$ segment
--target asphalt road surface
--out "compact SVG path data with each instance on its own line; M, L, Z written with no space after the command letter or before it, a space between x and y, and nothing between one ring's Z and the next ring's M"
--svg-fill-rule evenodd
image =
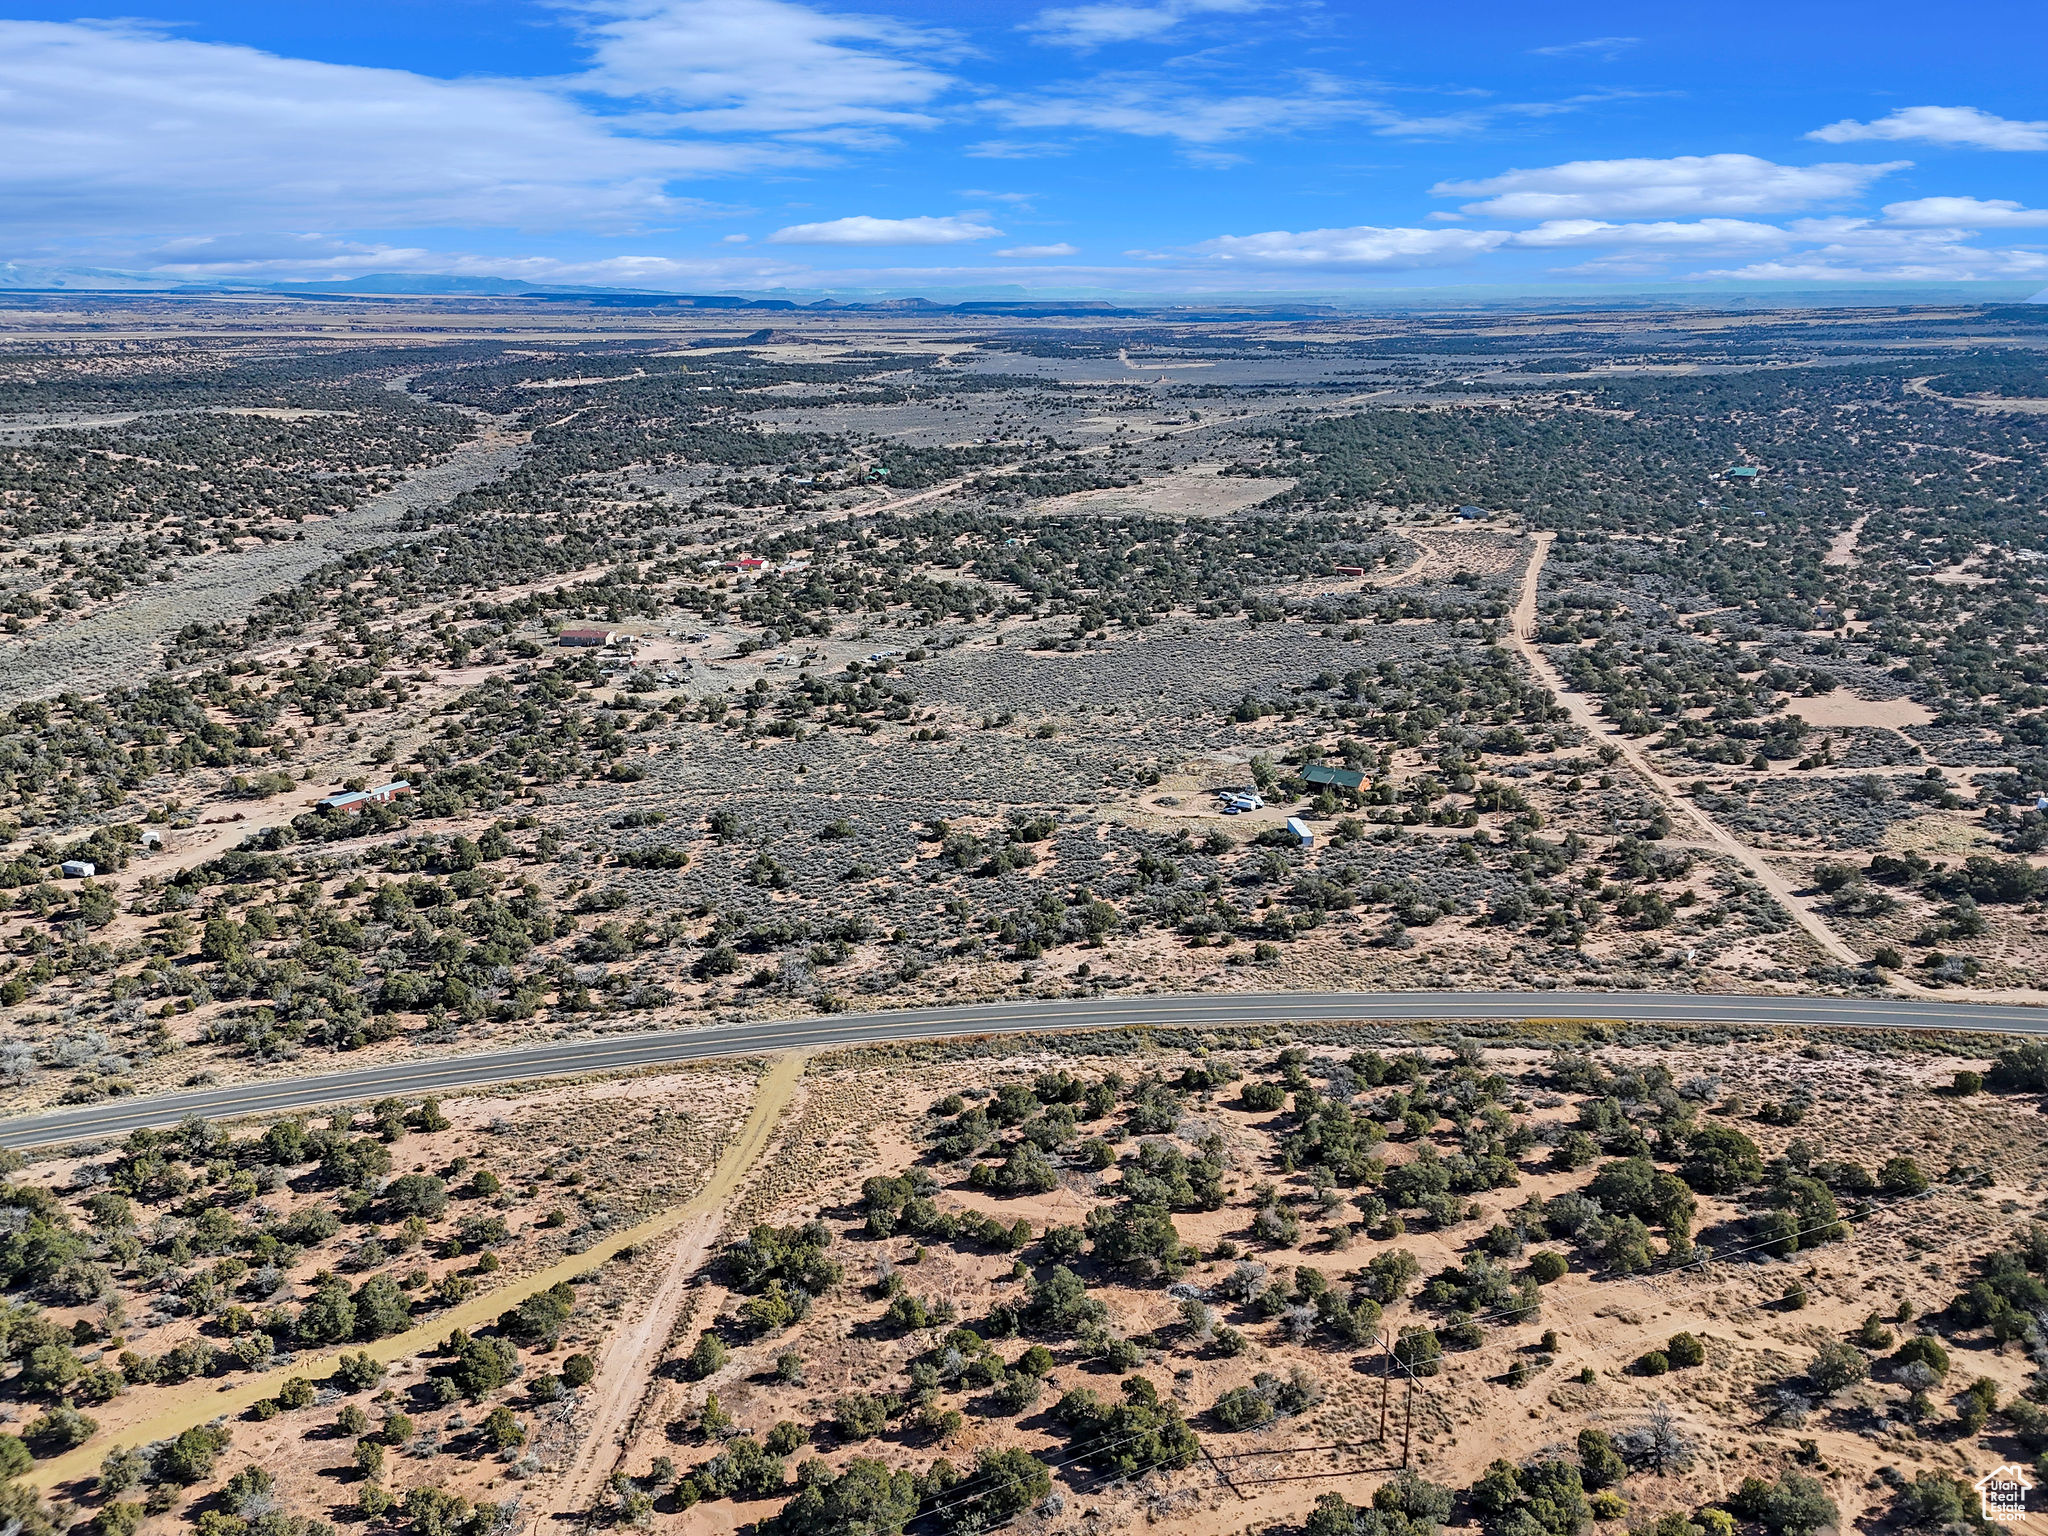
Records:
M23 1147L118 1136L137 1128L173 1125L190 1114L215 1119L389 1097L444 1093L496 1083L567 1076L801 1048L1006 1033L1144 1025L1209 1027L1261 1023L1540 1020L1928 1029L2048 1035L2048 1009L1910 1000L1607 992L1471 992L1196 994L1037 1001L840 1015L582 1039L229 1086L195 1088L0 1120L0 1146Z

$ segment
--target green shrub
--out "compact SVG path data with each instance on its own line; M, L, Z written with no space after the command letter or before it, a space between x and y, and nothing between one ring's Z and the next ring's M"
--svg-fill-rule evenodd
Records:
M1776 1536L1805 1536L1837 1522L1840 1512L1819 1481L1795 1469L1787 1468L1774 1484L1754 1476L1746 1478L1730 1504L1734 1516L1754 1521Z
M841 1438L850 1441L862 1441L874 1438L887 1430L890 1403L884 1398L867 1394L855 1393L842 1396L836 1401L834 1411L835 1427Z
M1251 1386L1242 1386L1223 1393L1212 1407L1211 1416L1220 1428L1233 1432L1259 1427L1272 1421L1276 1415L1273 1404Z
M692 1380L702 1380L717 1372L726 1363L729 1353L726 1346L716 1333L706 1329L700 1335L686 1361L686 1373ZM565 1380L568 1375L565 1362Z
M1928 1179L1912 1157L1901 1155L1888 1159L1881 1167L1878 1174L1878 1186L1884 1194L1895 1197L1918 1195L1929 1188Z
M312 1406L316 1399L316 1389L310 1381L302 1377L287 1378L276 1394L276 1400L281 1408L288 1410L297 1410Z
M231 1444L231 1432L222 1426L204 1425L184 1431L173 1439L156 1447L152 1460L152 1470L157 1480L181 1486L189 1486L210 1478L217 1458Z
M1817 1392L1823 1396L1831 1396L1867 1379L1869 1374L1869 1363L1861 1351L1846 1343L1831 1342L1822 1346L1808 1369L1808 1377Z
M1437 1375L1441 1367L1442 1349L1434 1330L1420 1326L1408 1326L1401 1329L1393 1347L1394 1360L1417 1376L1426 1377Z
M1247 1110L1263 1113L1277 1111L1284 1106L1287 1096L1287 1089L1282 1084L1255 1080L1246 1082L1240 1093L1241 1101Z
M1605 1432L1594 1428L1580 1430L1577 1439L1577 1452L1580 1460L1582 1481L1586 1488L1601 1489L1624 1480L1628 1474L1627 1464Z
M1950 1358L1943 1344L1933 1336L1922 1334L1907 1340L1898 1350L1893 1358L1895 1363L1901 1365L1916 1362L1923 1363L1938 1376L1945 1376L1950 1368Z
M1105 1406L1088 1387L1067 1391L1051 1412L1070 1437L1070 1454L1100 1471L1124 1477L1155 1468L1182 1470L1200 1455L1200 1443L1171 1402L1162 1401L1155 1386L1144 1376L1131 1376L1122 1383L1123 1403Z
M37 1456L56 1456L75 1446L81 1446L101 1431L98 1419L91 1419L67 1403L58 1403L31 1418L19 1436Z
M366 1352L355 1354L345 1354L340 1357L330 1381L338 1389L351 1393L366 1390L381 1381L385 1373L384 1367Z

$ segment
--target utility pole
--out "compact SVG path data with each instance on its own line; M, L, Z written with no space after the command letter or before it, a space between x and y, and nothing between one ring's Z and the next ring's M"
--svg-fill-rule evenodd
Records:
M1412 1428L1412 1407L1414 1388L1414 1376L1412 1370L1408 1373L1407 1388L1404 1398L1404 1434L1401 1466L1404 1470L1408 1469L1410 1456L1410 1443Z
M1383 1447L1387 1440L1387 1420L1389 1403L1391 1351L1386 1338L1383 1333L1380 1337L1383 1352L1382 1371L1382 1391L1380 1411L1378 1441Z

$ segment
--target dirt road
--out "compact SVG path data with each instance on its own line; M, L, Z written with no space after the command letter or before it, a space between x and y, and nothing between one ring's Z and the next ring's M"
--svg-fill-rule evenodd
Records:
M1614 747L1626 763L1675 811L1697 826L1714 849L1738 861L1827 954L1849 965L1860 965L1864 960L1804 903L1784 876L1681 793L1679 787L1658 770L1634 741L1615 730L1598 712L1592 700L1573 691L1535 642L1537 597L1541 573L1555 536L1545 531L1533 535L1534 549L1523 575L1521 592L1511 614L1513 642L1536 675L1567 708L1573 721L1598 740Z
M1622 758L1664 801L1701 830L1709 847L1738 861L1824 951L1847 964L1861 965L1864 959L1829 926L1783 874L1684 795L1676 784L1659 771L1635 742L1617 732L1586 697L1571 691L1535 642L1538 584L1554 535L1546 531L1533 536L1535 547L1523 576L1521 592L1511 614L1512 640L1537 676L1568 709L1574 722L1619 751ZM2048 1004L2048 988L1991 989L1954 987L1930 988L1889 971L1884 978L1894 990L1911 997L1950 1002Z
M773 1131L802 1079L807 1054L793 1052L776 1059L759 1083L754 1111L733 1149L722 1159L709 1184L684 1209L687 1214L669 1242L661 1278L640 1314L611 1337L599 1358L590 1411L576 1460L566 1467L546 1500L546 1516L574 1516L590 1509L631 1440L635 1424L656 1387L654 1373L666 1351L690 1286L722 1224L725 1205L771 1140Z
M663 1239L681 1228L703 1229L699 1246L715 1234L723 1207L768 1146L803 1072L805 1056L793 1052L776 1058L760 1079L751 1113L733 1142L725 1149L704 1188L683 1204L615 1234L589 1249L437 1314L419 1328L348 1349L301 1357L290 1367L237 1378L222 1386L204 1378L161 1395L158 1411L62 1455L38 1462L22 1480L45 1492L95 1474L104 1455L115 1445L137 1446L176 1435L190 1428L239 1413L273 1395L292 1376L317 1381L331 1375L341 1354L364 1351L382 1363L420 1354L442 1343L455 1329L474 1330L491 1325L501 1313L525 1298L597 1268L625 1249ZM647 1374L632 1375L641 1362L617 1358L617 1344L605 1351L596 1386L599 1423L587 1443L599 1460L606 1436L618 1433L605 1407L615 1395L636 1405L647 1384ZM686 1232L676 1255L684 1260L693 1241Z

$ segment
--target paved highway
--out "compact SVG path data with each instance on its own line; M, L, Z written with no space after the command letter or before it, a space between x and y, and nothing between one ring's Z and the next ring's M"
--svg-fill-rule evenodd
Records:
M227 1086L189 1089L0 1120L0 1146L23 1147L118 1136L136 1128L172 1125L188 1115L220 1118L395 1096L443 1093L497 1083L584 1074L800 1048L988 1034L1144 1025L1193 1027L1321 1022L1465 1021L1571 1019L1621 1022L1909 1028L2048 1035L2048 1009L1912 1000L1610 992L1470 992L1194 994L1037 1001L840 1015L582 1039Z

